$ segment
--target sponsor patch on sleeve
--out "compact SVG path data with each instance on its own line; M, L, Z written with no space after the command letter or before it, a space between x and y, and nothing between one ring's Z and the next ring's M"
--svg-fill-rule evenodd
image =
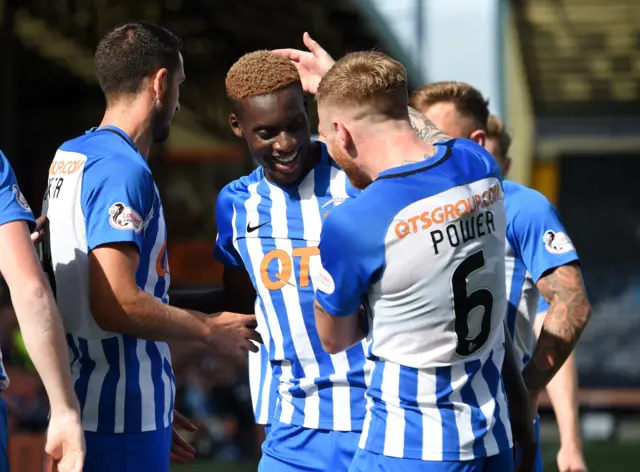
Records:
M551 230L547 230L543 235L543 239L546 250L550 253L555 254L563 254L575 250L572 242L566 234L562 232L555 232Z
M144 229L144 220L134 209L121 202L117 202L112 205L109 210L109 223L114 229L134 231L137 235Z
M333 293L335 289L335 284L333 279L329 273L324 267L320 268L317 285L317 290L329 295Z
M12 190L17 201L22 208L26 210L31 211L30 206L21 192L17 184L12 185Z

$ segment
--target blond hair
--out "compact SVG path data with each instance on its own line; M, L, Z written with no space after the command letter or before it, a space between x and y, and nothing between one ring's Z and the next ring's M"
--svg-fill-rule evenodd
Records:
M512 140L512 138L503 123L498 117L494 115L490 115L488 120L487 133L487 137L497 139L499 144L500 149L503 157L507 157Z
M472 119L477 127L486 131L488 118L490 113L489 108L489 101L485 99L480 91L467 83L451 81L428 83L412 93L410 100L410 106L422 112L434 105L438 103L447 102L453 103L457 111L464 116Z
M334 64L320 82L316 96L316 100L320 106L324 104L373 108L374 112L395 119L406 117L408 104L407 79L406 71L402 64L383 53L378 51L367 51L347 54Z

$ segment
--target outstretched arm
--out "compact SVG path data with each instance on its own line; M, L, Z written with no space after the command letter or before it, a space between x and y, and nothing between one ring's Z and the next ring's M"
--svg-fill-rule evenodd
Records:
M444 141L453 139L447 135L436 127L428 118L418 111L411 107L409 107L409 114L411 125L421 140L427 143L432 144L439 141Z

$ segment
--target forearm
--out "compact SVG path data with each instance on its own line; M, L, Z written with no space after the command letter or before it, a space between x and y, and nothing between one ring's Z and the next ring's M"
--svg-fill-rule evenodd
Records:
M21 286L11 292L13 305L27 351L44 384L53 411L59 411L77 408L77 400L74 394L70 372L67 344L60 316L46 281L43 276L40 283Z
M549 303L549 308L545 317L535 350L531 359L523 371L523 376L528 389L535 392L540 392L550 381L562 366L573 350L588 321L591 309L587 298L579 268L573 265L568 265L557 268L550 274L542 278L537 284L541 293Z
M581 447L581 439L579 421L577 394L577 375L574 354L571 354L567 360L547 386L547 393L553 407L559 429L561 442L564 445L572 445Z
M138 289L135 294L124 299L98 307L93 306L92 310L97 323L103 330L125 334L138 338L156 341L202 341L206 339L209 333L207 323L205 322L207 315L197 311L178 308L165 304L143 291Z
M363 339L366 335L360 322L361 315L360 310L355 314L348 316L335 317L330 314L315 300L315 317L317 330L323 346L326 351L331 354L342 352Z

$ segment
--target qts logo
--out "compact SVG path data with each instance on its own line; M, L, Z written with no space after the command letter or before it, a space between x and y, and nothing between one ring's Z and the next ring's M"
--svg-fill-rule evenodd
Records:
M320 254L318 246L309 246L311 247L294 248L290 254L282 249L276 249L269 252L264 256L260 266L260 274L263 285L269 290L280 290L286 285L301 287L310 287L310 268L311 258ZM294 274L294 268L296 265L296 260L299 260L299 270L298 274Z

